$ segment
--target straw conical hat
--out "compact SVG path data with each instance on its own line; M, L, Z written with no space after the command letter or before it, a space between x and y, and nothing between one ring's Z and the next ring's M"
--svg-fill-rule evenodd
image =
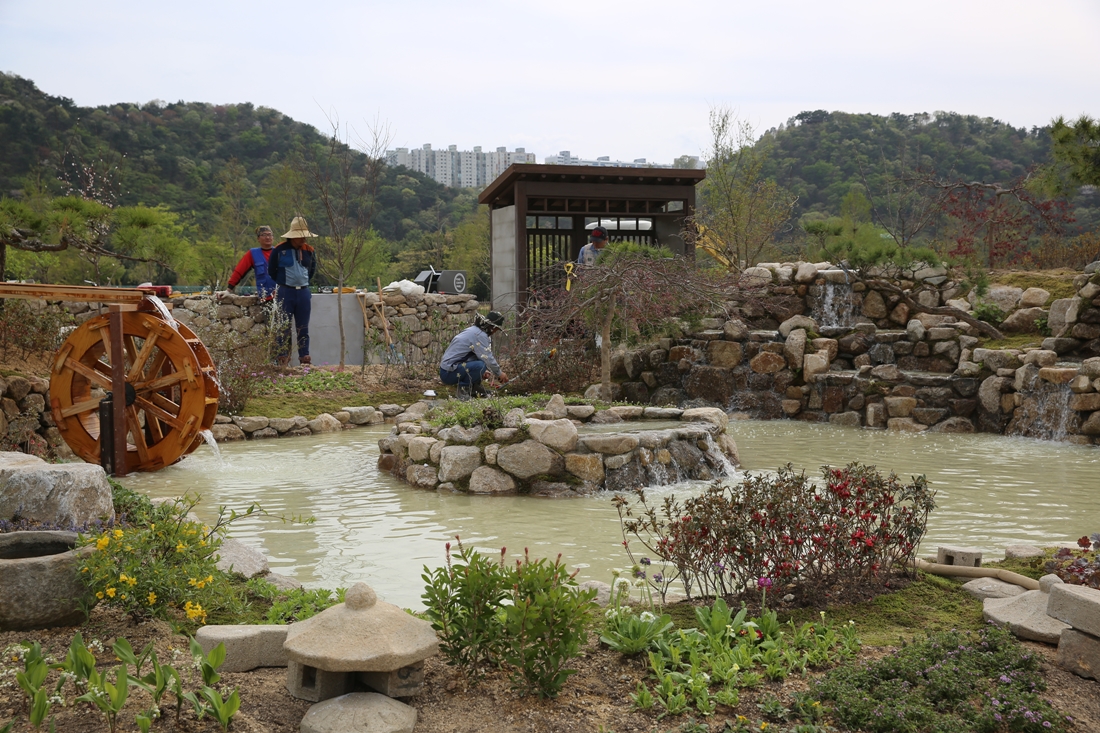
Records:
M283 239L303 238L319 236L311 232L310 233L305 217L297 216L293 218L289 231L282 235Z

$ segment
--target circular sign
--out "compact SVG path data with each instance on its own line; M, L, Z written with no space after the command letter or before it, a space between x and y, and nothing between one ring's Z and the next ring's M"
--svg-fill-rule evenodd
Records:
M453 283L454 291L459 294L464 293L466 289L466 278L464 273L459 272L454 275Z

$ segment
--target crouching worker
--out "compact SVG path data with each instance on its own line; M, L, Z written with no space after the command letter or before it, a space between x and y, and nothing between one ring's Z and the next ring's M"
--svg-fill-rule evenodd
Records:
M444 385L457 385L457 397L461 400L468 400L473 396L480 397L487 396L488 392L482 386L482 381L487 371L491 372L502 384L508 381L492 353L490 337L502 327L505 318L498 312L490 311L487 316L475 315L474 324L456 335L447 347L440 364L440 378Z

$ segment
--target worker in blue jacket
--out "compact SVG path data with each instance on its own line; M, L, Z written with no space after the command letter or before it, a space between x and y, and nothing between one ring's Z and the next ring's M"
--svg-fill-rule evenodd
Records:
M507 375L502 371L491 350L491 336L502 328L505 319L498 311L491 311L485 316L475 315L474 324L458 334L452 339L443 356L440 365L440 379L446 385L457 385L457 397L461 400L469 400L471 396L482 397L489 394L481 385L486 372L491 372L502 384L508 381Z
M271 276L276 285L276 300L289 321L293 320L296 333L299 361L305 365L311 363L308 331L311 309L310 283L316 272L317 260L314 248L306 243L306 239L318 236L309 230L305 217L296 216L292 221L289 231L283 235L283 241L272 252L269 262ZM278 363L282 366L289 364L289 331L285 331L280 337Z

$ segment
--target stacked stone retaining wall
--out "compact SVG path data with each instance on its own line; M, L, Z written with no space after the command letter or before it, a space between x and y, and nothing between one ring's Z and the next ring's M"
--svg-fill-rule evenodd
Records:
M868 290L858 281L847 290L845 315L855 322L844 326L820 325L836 315L820 308L828 287L851 280L851 274L825 264L793 263L783 266L750 268L741 284L758 287L754 295L728 304L729 319L705 318L692 333L617 353L613 361L613 398L642 404L690 406L713 405L767 419L785 418L907 431L990 432L1058 439L1085 444L1100 443L1100 356L1100 342L1087 327L1100 322L1100 273L1093 267L1075 279L1076 297L1057 300L1041 313L1025 314L1033 323L1043 314L1055 335L1044 339L1036 349L980 349L976 328L952 316L910 312L898 295ZM915 273L906 294L932 307L961 292L939 268ZM988 295L1004 296L1004 305L1045 302L1050 293L1017 290L1009 297L995 287ZM960 308L969 301L950 298ZM586 396L599 396L595 385Z

